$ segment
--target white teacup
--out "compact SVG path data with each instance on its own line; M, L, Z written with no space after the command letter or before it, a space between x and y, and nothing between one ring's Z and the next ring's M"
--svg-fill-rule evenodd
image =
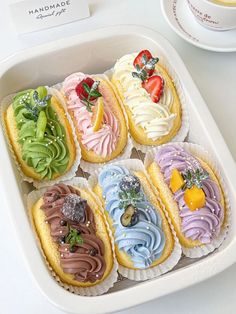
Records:
M198 22L202 25L213 30L217 30L221 31L236 28L236 1L231 0L227 4L227 0L223 1L215 0L215 2L208 0L186 0L193 14Z

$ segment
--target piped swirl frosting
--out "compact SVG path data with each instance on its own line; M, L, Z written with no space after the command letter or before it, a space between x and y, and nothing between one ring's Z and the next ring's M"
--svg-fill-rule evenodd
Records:
M155 140L169 133L173 125L173 121L177 115L171 113L170 111L173 101L173 96L169 87L165 83L163 94L159 102L160 103L154 103L146 90L142 86L142 82L139 78L131 76L135 69L133 65L134 60L137 54L133 53L124 56L117 61L114 67L114 72L113 77L118 80L122 87L124 97L124 101L132 113L132 115L136 125L141 126L144 130L148 138ZM161 75L159 72L155 71L155 75Z
M65 130L59 121L57 115L53 109L49 99L43 108L35 105L34 94L38 90L28 90L18 93L14 98L13 103L13 107L18 133L18 142L20 143L22 151L22 157L29 167L31 167L40 175L41 179L52 179L55 174L63 174L67 168L69 160L69 153L66 141L66 135ZM39 137L37 134L37 124L38 114L37 110L45 112L45 128L43 131L43 136ZM44 92L48 93L45 88L43 88Z
M184 235L188 238L201 241L203 243L210 243L213 239L219 235L224 218L224 211L221 204L221 196L219 187L213 179L209 177L202 182L204 192L206 197L205 206L194 211L191 211L186 204L184 200L184 191L181 189L174 193L174 198L178 205L179 209L179 214L181 218L181 228ZM155 159L159 166L166 182L169 186L171 174L173 169L177 169L182 173L187 170L191 170L201 169L202 167L199 161L187 151L176 145L167 145L158 149Z
M58 243L58 249L60 253L60 263L63 270L66 273L74 275L74 279L81 282L94 282L102 278L106 268L106 263L104 257L105 248L103 242L96 234L96 226L93 212L85 200L80 198L80 192L78 190L71 186L63 184L57 184L47 190L43 197L43 204L41 208L44 212L46 216L46 221L50 226L50 231L54 242ZM80 206L84 204L84 217L81 217L81 221L76 221L73 216L67 216L65 210L68 210L65 205L69 197L72 201L79 197L81 200ZM76 243L72 250L70 249L70 245L67 240L69 232L73 228L82 239L81 242ZM76 210L80 210L77 207Z
M127 253L133 262L134 267L142 269L150 267L155 260L161 257L165 244L165 236L162 227L162 220L155 207L149 202L141 188L137 194L135 204L133 198L128 196L124 203L128 204L130 203L134 204L139 215L138 221L135 225L128 227L124 227L121 222L121 216L124 214L125 208L121 195L122 191L120 187L120 183L124 177L131 174L128 169L122 166L112 165L108 165L99 173L99 183L102 189L102 193L105 201L105 208L112 219L115 230L114 239L119 249Z
M101 83L99 86L99 91L102 95L104 103L104 113L102 127L98 131L94 132L92 122L92 113L87 110L85 104L81 101L76 92L76 87L80 82L90 76L88 76L82 73L76 73L71 75L66 78L63 84L63 89L67 98L67 106L69 110L73 115L76 127L82 134L81 141L84 146L89 150L91 150L96 154L100 156L105 157L111 155L116 148L120 132L119 129L119 124L117 119L112 111L109 107L109 96L105 87Z

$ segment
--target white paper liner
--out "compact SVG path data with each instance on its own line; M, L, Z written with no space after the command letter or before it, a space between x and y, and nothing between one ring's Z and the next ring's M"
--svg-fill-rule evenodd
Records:
M199 145L191 143L184 142L176 142L175 144L185 149L193 155L199 158L208 164L213 171L216 176L222 188L223 193L225 202L225 213L226 217L224 225L218 237L214 238L211 243L200 246L193 248L187 248L182 246L183 253L186 257L193 258L199 258L203 256L207 255L212 252L216 249L219 248L225 239L229 231L231 224L231 212L229 199L226 185L223 179L217 163L207 151ZM169 144L164 144L154 149L150 149L145 156L144 165L146 169L154 160L156 152L160 148Z
M186 98L180 81L176 73L172 67L167 60L165 56L159 54L159 58L160 58L159 64L162 65L167 72L170 76L175 87L180 101L182 112L182 121L181 126L179 130L175 136L169 141L172 142L176 142L176 141L180 142L185 140L188 134L189 130L189 116L187 108ZM133 146L137 149L145 153L151 148L156 146L143 145L138 143L132 138ZM111 80L113 73L113 69L108 69L105 73L106 76ZM120 102L121 103L123 103L117 91L115 90L116 95Z
M131 138L129 132L126 145L124 149L121 154L112 160L102 163L93 163L85 161L81 158L80 165L81 169L86 172L90 174L92 174L95 170L99 169L102 165L110 163L116 161L129 158L131 155L132 150L133 146L133 142ZM62 89L62 83L59 83L53 86L53 87L59 91L58 97L60 97L60 101L63 105L65 110L68 112L67 106L64 98L60 92ZM89 76L93 76L100 77L109 84L109 86L117 97L116 92L113 87L113 86L106 75L104 74L92 74ZM128 127L128 120L126 112L124 108L120 99L118 98L119 103L122 111L125 118L127 129Z
M140 269L136 270L130 269L120 265L118 265L118 270L121 275L131 280L137 281L141 281L157 277L171 270L177 264L181 257L182 251L181 246L177 237L173 226L166 210L160 198L158 198L159 203L160 203L169 224L171 228L172 233L174 237L174 246L171 255L162 263L156 266L146 269ZM140 171L144 172L151 186L153 186L147 173L141 161L137 159L130 159L112 163L118 165L125 166L128 170L133 171ZM92 190L97 184L98 180L98 176L102 168L94 172L94 174L90 176L88 181ZM100 198L97 196L98 200Z
M52 275L59 284L61 286L67 290L76 294L83 296L95 296L103 294L107 292L114 284L117 280L118 276L117 269L118 271L118 264L116 260L115 253L114 243L112 235L112 231L111 231L108 223L104 214L103 216L106 226L111 243L112 247L113 257L113 267L110 273L105 279L105 280L98 284L94 286L90 287L79 287L67 284L62 282L59 276L58 276L50 265L40 243L40 239L35 229L31 211L32 207L43 195L47 189L47 187L41 188L43 189L33 191L27 195L26 194L26 199L28 212L38 244L47 266L49 269ZM85 178L76 177L68 181L62 182L65 184L89 190L95 199L98 197L92 192L90 186ZM102 209L102 203L98 200L97 202L100 209Z
M15 164L17 169L21 175L22 181L26 181L33 184L36 188L41 188L45 186L48 186L53 185L59 182L60 181L68 180L74 177L80 164L81 154L81 152L80 147L75 134L75 130L71 121L71 119L68 113L66 111L65 113L68 120L71 125L72 131L73 136L76 149L76 157L72 166L69 170L69 171L64 174L53 180L43 180L39 181L25 175L23 172L15 154L9 138L8 136L4 119L4 114L6 111L9 105L12 104L13 99L16 94L17 93L15 93L5 97L2 101L0 105L1 106L0 110L1 120L2 125L4 134L7 141L10 152ZM49 93L56 97L55 90L55 89L47 87Z

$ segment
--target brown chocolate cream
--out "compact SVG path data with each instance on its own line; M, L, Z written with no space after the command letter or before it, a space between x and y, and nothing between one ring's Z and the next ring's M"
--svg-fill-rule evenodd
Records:
M59 245L58 249L60 253L60 263L63 270L66 273L74 275L74 279L83 282L94 282L102 278L106 268L106 263L104 257L104 245L100 238L96 234L96 226L93 213L86 200L80 197L80 192L72 186L64 184L58 184L46 190L43 196L43 204L41 208L44 212L46 216L46 223L50 224L51 235L54 241Z

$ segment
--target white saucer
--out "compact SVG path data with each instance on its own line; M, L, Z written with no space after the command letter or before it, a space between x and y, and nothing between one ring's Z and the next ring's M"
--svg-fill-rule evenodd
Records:
M187 0L161 0L161 6L163 14L166 20L171 27L177 34L190 43L194 45L204 49L209 50L220 52L229 52L236 51L236 29L227 31L213 31L203 27L196 21L187 4Z

